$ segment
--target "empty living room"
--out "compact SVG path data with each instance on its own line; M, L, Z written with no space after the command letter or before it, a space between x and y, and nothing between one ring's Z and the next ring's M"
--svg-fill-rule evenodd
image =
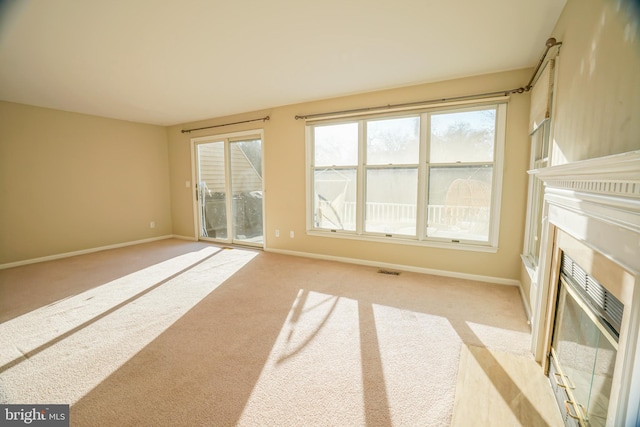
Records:
M292 2L150 1L1 0L0 5L0 426L638 426L640 421L640 5L637 0L575 0L434 2L429 0Z

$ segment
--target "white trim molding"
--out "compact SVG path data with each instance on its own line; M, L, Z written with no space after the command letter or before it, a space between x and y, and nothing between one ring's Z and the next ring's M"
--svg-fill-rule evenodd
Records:
M434 275L475 281L484 282L501 285L514 286L520 287L520 283L518 280L495 277L471 274L412 266L352 258L340 257L328 255L279 249L265 248L265 251L287 255L326 260L366 266L417 273Z
M543 180L548 187L592 193L640 198L640 150L592 159L528 171L532 174Z
M47 256L24 260L2 264L0 264L0 270L36 263L49 261L87 254L107 250L157 241L177 237L173 235L164 235L156 237L133 241L125 242L109 245L79 250L70 252L55 254Z
M192 241L198 241L198 239L197 238L193 236L189 236L179 235L174 234L170 236L170 237L181 240Z

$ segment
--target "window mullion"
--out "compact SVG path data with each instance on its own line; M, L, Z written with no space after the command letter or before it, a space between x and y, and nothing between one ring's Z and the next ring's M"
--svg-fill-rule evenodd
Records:
M419 155L418 178L417 216L416 221L416 237L419 241L424 240L426 236L427 214L427 182L428 178L427 171L429 123L429 116L427 112L420 115L420 134L419 138L420 142Z
M358 123L358 160L356 180L357 187L356 220L356 234L361 235L363 234L365 213L365 184L366 142L366 128L364 120L360 120Z

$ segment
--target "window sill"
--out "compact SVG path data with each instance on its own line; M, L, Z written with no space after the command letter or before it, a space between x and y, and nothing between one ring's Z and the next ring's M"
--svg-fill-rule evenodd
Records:
M523 265L525 268L531 284L535 284L537 279L538 272L538 268L532 264L528 258L528 257L523 254L521 254L521 258Z
M420 241L412 238L373 236L368 235L366 236L343 233L329 232L314 230L307 230L307 236L334 238L360 241L367 242L374 242L412 246L437 248L455 250L490 253L497 253L499 248L486 245L463 243L443 242L427 240Z

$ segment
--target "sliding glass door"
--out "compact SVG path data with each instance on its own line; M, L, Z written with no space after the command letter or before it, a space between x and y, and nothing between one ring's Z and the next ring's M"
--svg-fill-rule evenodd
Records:
M199 234L199 239L263 247L264 240L263 223L262 138L258 135L241 136L195 141L196 172L197 186L196 190Z

